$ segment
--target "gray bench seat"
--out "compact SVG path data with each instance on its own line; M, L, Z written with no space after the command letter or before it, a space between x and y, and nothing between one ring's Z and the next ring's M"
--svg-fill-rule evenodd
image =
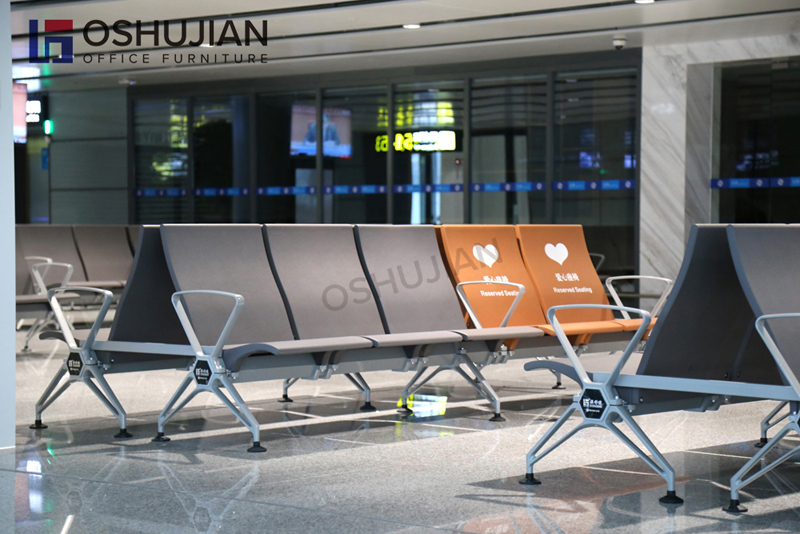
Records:
M584 391L528 453L525 485L537 485L532 466L584 427L599 426L611 431L667 481L668 493L660 502L674 505L683 502L674 494L675 471L633 419L636 415L677 410L714 411L724 403L769 400L791 404L787 425L754 456L731 480L731 502L725 510L736 514L744 511L739 502L739 490L800 451L799 446L747 477L763 457L790 431L800 433L798 423L800 400L800 359L796 351L800 338L795 319L800 318L800 293L793 267L800 261L800 225L700 225L693 227L678 279L643 353L636 354L633 343L614 363L606 360L579 359L570 346L556 316L565 307L553 307L547 312L570 361L531 362L525 369L554 368L578 381ZM573 412L582 414L583 421L550 447L544 447ZM647 455L614 425L621 421L628 426L652 457ZM651 318L647 312L627 308L628 312L641 314L644 320L633 341L639 342ZM764 421L777 414L781 404Z

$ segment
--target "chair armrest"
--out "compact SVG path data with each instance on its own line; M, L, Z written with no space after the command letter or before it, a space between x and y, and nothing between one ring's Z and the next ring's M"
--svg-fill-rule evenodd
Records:
M800 381L791 368L778 347L773 337L767 330L767 321L774 319L793 318L800 318L800 313L782 313L780 314L773 314L763 315L757 318L755 322L755 327L757 331L762 338L784 376L799 395L800 393Z
M60 285L61 287L68 285L74 270L73 266L68 263L54 262L48 258L42 258L49 261L41 263L37 263L31 266L31 270L34 282L37 287L36 290L37 294L43 295L47 295L47 287L45 281L51 267L61 267L65 269L65 274Z
M547 317L569 359L576 371L584 387L591 385L603 387L609 399L614 398L613 386L621 371L645 334L651 322L651 316L649 312L641 309L619 306L592 304L574 304L550 307L547 312ZM604 309L615 311L634 313L642 316L642 323L637 330L606 381L602 383L593 382L586 372L562 327L557 319L556 314L559 310L570 309L581 309L581 308Z
M599 272L600 267L605 263L606 257L604 254L598 253L593 253L589 253L590 258L598 257L599 259L596 265L594 265L596 272Z
M91 348L106 316L113 300L113 294L109 291L95 288L83 287L59 287L47 290L47 297L66 342L71 349L79 350L79 347L72 334L72 328L70 324L66 319L57 297L57 294L67 292L71 293L88 292L95 293L103 296L103 300L102 305L86 339L84 344L84 348Z
M173 293L171 300L189 341L193 349L199 358L208 356L200 343L186 311L183 296L194 294L226 296L235 300L234 306L228 319L210 355L217 364L221 366L221 354L226 341L231 332L244 304L244 298L238 294L213 290L187 290Z
M518 293L500 325L500 327L506 327L525 292L525 286L521 284L509 282L481 281L468 281L457 284L456 290L459 297L466 308L468 313L476 328L483 328L474 310L470 304L463 289L463 286L480 284L495 285L502 285L514 287L518 289Z
M615 303L619 307L624 308L620 298L613 285L613 281L624 280L652 280L662 282L666 284L658 300L651 313L651 317L657 317L664 305L667 297L668 297L674 284L673 279L644 275L625 275L621 276L616 276L607 278L605 284ZM630 319L630 315L622 309L621 313L625 319Z

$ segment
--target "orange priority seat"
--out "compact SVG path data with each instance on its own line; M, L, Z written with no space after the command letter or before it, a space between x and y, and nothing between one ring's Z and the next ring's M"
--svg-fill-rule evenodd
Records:
M436 227L450 275L455 285L466 282L483 282L487 283L462 286L470 308L470 316L474 322L477 317L482 327L498 327L502 323L519 292L511 284L522 284L526 290L507 326L538 326L547 324L537 293L521 258L514 227L509 225L444 225Z
M581 225L516 225L516 232L523 260L539 296L542 306L546 310L554 306L574 304L609 304L602 282L597 274L588 251ZM580 308L561 310L558 317L567 335L594 334L624 331L629 332L636 331L641 324L642 319L615 319L612 311L607 309ZM554 335L552 327L541 327L547 334Z

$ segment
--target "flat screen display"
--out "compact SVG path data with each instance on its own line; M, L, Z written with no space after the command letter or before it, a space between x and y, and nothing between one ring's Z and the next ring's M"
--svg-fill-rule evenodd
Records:
M323 113L323 124L321 129L323 141L323 156L348 159L352 156L351 145L351 113L349 109L335 108L324 108ZM293 105L292 110L291 133L291 155L302 155L315 156L317 139L316 110L315 106Z

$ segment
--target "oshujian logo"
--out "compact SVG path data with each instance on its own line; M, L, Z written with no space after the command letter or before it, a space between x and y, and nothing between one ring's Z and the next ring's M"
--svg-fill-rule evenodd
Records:
M84 25L80 35L87 46L96 48L101 46L112 47L101 52L79 54L80 61L87 64L152 63L173 64L246 63L267 63L267 55L259 49L252 50L249 46L268 46L267 21L240 20L239 25L233 20L167 20L147 22L120 19L109 23L101 20L92 20ZM73 35L45 35L50 32L69 33L78 33L71 20L44 20L44 33L39 33L39 20L31 19L29 23L29 55L31 63L73 63ZM169 53L152 53L147 50L158 49L163 47L174 49ZM181 50L192 47L207 47L202 50L185 53ZM43 54L39 56L40 38L44 34ZM258 53L242 53L240 49L247 47L247 52ZM130 46L137 47L132 51L124 50ZM56 51L54 45L60 45L60 50Z
M73 37L69 36L44 36L44 48L42 57L38 55L39 47L39 21L35 19L29 20L29 55L31 63L49 63L51 60L51 54L53 54L52 45L56 44L60 45L60 49L58 57L52 57L52 63L73 63ZM44 20L44 32L71 32L73 29L73 20Z

